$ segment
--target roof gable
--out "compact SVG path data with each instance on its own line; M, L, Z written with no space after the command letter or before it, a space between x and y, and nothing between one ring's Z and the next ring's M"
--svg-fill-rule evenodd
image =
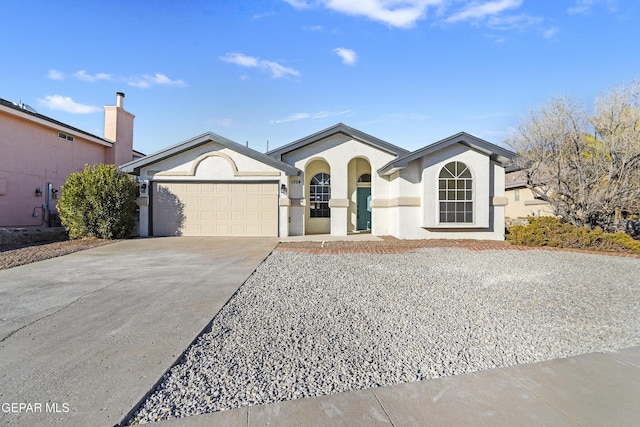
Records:
M182 142L120 166L120 169L128 173L139 175L140 169L210 142L215 142L241 154L285 172L289 176L295 176L302 172L294 167L257 151L216 134L212 132L208 132Z
M409 151L397 146L348 126L342 123L339 123L333 126L292 142L281 147L265 153L269 156L278 157L314 143L334 135L340 133L366 144L387 152L396 156L403 156L409 154Z
M431 154L454 144L462 144L474 150L485 154L495 161L505 166L516 155L511 151L469 134L465 132L461 132L441 140L398 158L388 163L377 171L381 175L389 175L397 171L406 167L412 161Z

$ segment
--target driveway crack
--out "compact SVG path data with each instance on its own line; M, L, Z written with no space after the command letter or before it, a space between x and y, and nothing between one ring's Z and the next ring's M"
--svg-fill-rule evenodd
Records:
M7 340L15 334L26 328L31 326L43 320L55 315L65 309L71 306L76 303L82 299L95 293L109 288L113 286L136 277L140 275L143 272L139 272L131 276L126 277L111 283L107 285L93 290L82 295L81 295L67 304L61 307L57 310L44 316L38 318L26 324L11 332L6 336L0 340L0 344L4 343Z

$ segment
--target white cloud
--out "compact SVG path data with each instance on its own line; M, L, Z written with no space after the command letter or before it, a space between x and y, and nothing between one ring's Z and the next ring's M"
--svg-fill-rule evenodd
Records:
M128 84L131 86L141 88L148 88L155 85L185 87L186 83L182 80L173 80L161 73L157 73L153 75L145 75L131 79L129 80Z
M276 124L299 120L306 119L311 117L309 113L295 113L282 119L275 120L271 120L271 123Z
M252 20L258 20L269 17L274 15L274 13L272 12L266 12L262 13L256 14L251 17Z
M51 110L62 111L73 114L88 114L102 111L102 109L96 106L94 106L76 103L72 98L59 95L54 95L50 96L47 96L43 99L38 100L39 105Z
M282 66L276 62L270 61L260 61L260 65L262 69L267 69L272 73L272 77L277 78L282 77L288 75L299 76L300 73L296 70L292 68Z
M53 69L52 69L48 72L48 76L47 77L52 80L62 81L64 78L65 77L63 73L57 70Z
M337 55L341 57L344 64L350 65L352 66L356 64L358 58L356 52L353 50L345 48L337 48L333 50L335 51Z
M361 0L357 1L349 0L323 0L325 7L332 10L356 16L363 16L372 20L384 23L393 27L406 28L412 28L418 20L424 17L429 6L437 6L443 3L443 0Z
M84 81L91 82L102 80L112 80L112 76L110 74L104 73L97 73L93 75L87 74L85 70L81 70L75 73L74 72L74 77Z
M609 12L614 12L618 11L618 0L576 0L575 5L567 9L567 12L572 15L580 14L585 15L591 13L592 9L596 4L601 3L606 3Z
M289 75L296 76L300 75L299 71L292 68L286 67L276 62L262 59L242 54L243 53L229 53L219 58L223 61L249 68L259 68L272 74L272 77L277 78L283 77Z
M494 0L496 1L481 2L473 2L464 7L459 11L448 17L445 21L451 23L470 20L481 20L488 16L497 15L507 10L519 8L522 4L523 0Z
M312 114L304 112L295 113L282 119L275 120L271 120L270 123L277 124L306 119L318 119L330 117L338 115L348 114L354 110L345 110L339 112L323 111Z
M540 27L547 19L521 13L514 16L513 12L523 6L524 0L357 0L284 0L293 7L300 10L321 7L349 15L365 17L397 28L413 28L418 21L424 18L430 8L434 11L434 19L439 22L448 24L468 22L474 25L482 25L494 30L504 31L509 30L521 31L532 28L547 38L559 31L549 28L546 32ZM617 5L618 0L573 0L577 2L576 10L590 9L592 5L598 2L606 2L610 10L614 10Z
M487 19L486 26L492 29L504 31L517 30L523 30L529 27L542 24L544 20L543 18L522 14L517 14L519 15L492 16Z
M561 30L557 27L552 27L543 31L543 37L548 39L553 37Z
M283 0L287 3L293 7L297 9L307 9L311 7L311 5L308 1L304 0Z
M257 58L239 53L229 53L224 56L220 58L221 60L238 65L246 67L259 67L259 62L258 58Z
M597 0L577 0L575 6L568 8L567 12L572 15L577 14L587 14L590 12L593 5L599 1Z

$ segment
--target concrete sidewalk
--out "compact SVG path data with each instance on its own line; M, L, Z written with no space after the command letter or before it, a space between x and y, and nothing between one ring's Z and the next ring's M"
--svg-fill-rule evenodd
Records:
M44 261L0 271L0 421L0 425L45 426L56 424L68 426L112 426L118 423L148 392L277 244L277 239L227 238L187 238L177 237L128 240Z
M574 357L416 382L250 407L156 423L157 427L230 426L376 426L542 426L637 426L640 418L640 346L616 351L586 354Z

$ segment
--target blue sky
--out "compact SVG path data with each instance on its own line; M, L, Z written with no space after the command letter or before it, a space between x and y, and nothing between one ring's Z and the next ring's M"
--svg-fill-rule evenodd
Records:
M640 4L635 0L283 0L97 1L75 0L20 1L0 0L0 15L5 26L5 39L0 45L0 97L15 102L22 100L43 114L101 136L103 132L103 105L115 105L115 91L126 92L125 108L135 115L134 146L148 154L210 130L263 152L295 140L341 122L412 151L463 130L500 145L527 112L556 96L573 96L589 104L601 92L625 82L640 79Z

